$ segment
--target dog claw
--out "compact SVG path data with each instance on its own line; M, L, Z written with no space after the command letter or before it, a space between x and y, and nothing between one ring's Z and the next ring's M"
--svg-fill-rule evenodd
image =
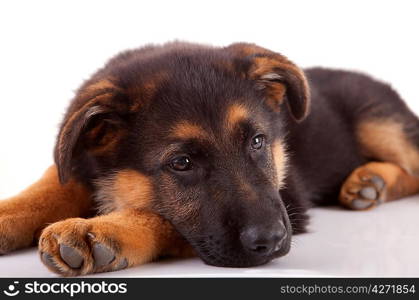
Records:
M361 180L365 182L370 180L370 177L366 176L362 176L361 179Z
M61 257L67 265L74 269L79 269L82 265L84 260L83 258L74 248L61 244L60 247L60 255Z
M89 232L87 233L87 237L91 242L95 237L95 235L93 233Z
M348 189L348 193L353 194L357 194L359 191L360 190L356 187L354 188L352 188Z
M372 200L376 200L378 195L378 194L375 188L371 187L366 187L362 189L361 189L359 193L361 197L365 198L366 199Z
M111 250L105 246L99 243L97 243L93 245L92 253L93 251L93 256L95 263L95 267L99 268L107 265L111 263L115 258L115 256Z

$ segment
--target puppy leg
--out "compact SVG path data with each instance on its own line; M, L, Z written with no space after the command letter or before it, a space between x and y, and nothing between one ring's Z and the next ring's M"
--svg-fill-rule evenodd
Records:
M58 180L58 176L56 167L52 166L46 172L40 180L15 197L6 200L0 201L0 255L14 250L32 245L39 235L40 232L47 224L71 217L83 216L87 215L91 206L90 192L81 184L71 179L66 185L61 185Z
M74 218L65 220L51 225L44 229L40 238L39 249L42 261L52 271L66 276L70 276L100 272L113 271L148 262L162 255L188 256L193 254L190 246L180 237L169 223L157 215L149 212L144 212L132 209L128 209L89 219Z
M419 193L419 178L409 174L404 169L393 163L381 162L372 162L356 169L348 178L342 186L339 199L341 204L348 208L356 210L364 210L372 208L381 203L398 199Z

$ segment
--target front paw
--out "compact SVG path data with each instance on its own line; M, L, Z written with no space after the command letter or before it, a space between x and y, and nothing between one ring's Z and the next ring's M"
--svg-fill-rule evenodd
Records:
M365 210L370 209L386 201L387 189L387 185L384 179L379 175L372 172L366 168L362 167L354 171L342 186L339 199L342 205L353 210Z
M44 229L39 242L39 249L42 262L52 271L61 275L68 276L83 275L92 273L112 271L123 269L129 266L128 259L121 254L121 246L106 228L101 228L100 224L93 224L86 219L74 218L55 223Z

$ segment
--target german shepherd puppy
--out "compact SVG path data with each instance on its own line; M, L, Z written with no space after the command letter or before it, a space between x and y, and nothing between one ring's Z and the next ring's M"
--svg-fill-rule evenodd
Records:
M337 203L354 210L371 209L380 203L419 193L419 121L393 89L362 74L316 68L303 71L282 55L252 44L238 43L221 48L176 42L158 46L150 46L121 53L112 59L79 89L62 122L55 149L55 163L39 181L20 194L0 203L0 254L39 243L40 258L50 270L68 276L116 270L144 263L162 256L188 256L196 254L207 264L229 267L249 267L264 264L289 252L292 234L304 232L307 221L306 210L311 206Z

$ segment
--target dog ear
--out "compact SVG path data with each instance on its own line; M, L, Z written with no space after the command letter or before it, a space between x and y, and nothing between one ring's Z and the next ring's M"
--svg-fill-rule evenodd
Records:
M118 101L118 97L123 97L121 90L108 80L104 80L91 84L87 84L79 90L61 126L57 140L54 153L55 162L58 168L59 178L61 183L67 182L71 175L74 161L79 155L94 152L93 154L100 154L107 150L110 146L115 145L118 138L119 132L124 125L123 112L122 108L117 106L126 101Z
M303 71L285 57L278 53L273 52L253 44L241 43L237 43L225 48L233 53L234 64L235 70L238 70L242 76L256 81L256 86L265 91L267 103L274 111L279 111L281 105L285 100L293 118L297 121L301 121L308 115L310 104L310 93L308 83Z

